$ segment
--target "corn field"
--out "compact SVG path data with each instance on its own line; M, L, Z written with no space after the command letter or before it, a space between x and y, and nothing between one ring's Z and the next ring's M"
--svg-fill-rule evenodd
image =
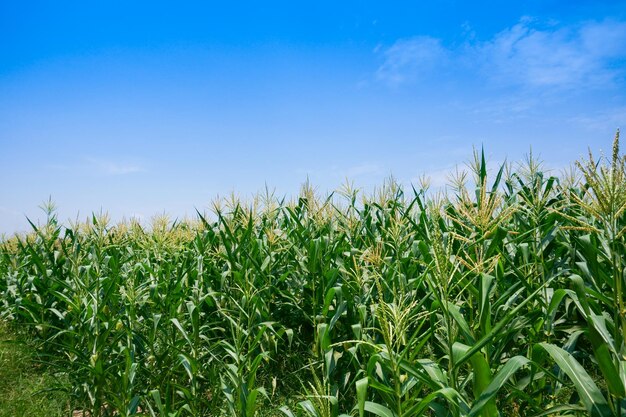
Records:
M597 159L590 153L565 175L549 176L531 156L522 164L488 170L483 153L476 153L467 173L456 176L445 194L421 188L404 189L392 180L368 196L348 185L324 198L306 183L297 199L288 201L267 193L247 203L234 198L216 201L210 214L198 213L194 220L175 222L160 217L147 226L131 221L111 225L103 214L84 223L60 224L51 203L46 206L48 221L24 235L5 238L0 249L0 317L30 341L44 365L60 378L56 388L69 394L68 415L111 416L297 416L320 417L510 416L577 415L626 416L626 158L619 153L619 131L610 156Z

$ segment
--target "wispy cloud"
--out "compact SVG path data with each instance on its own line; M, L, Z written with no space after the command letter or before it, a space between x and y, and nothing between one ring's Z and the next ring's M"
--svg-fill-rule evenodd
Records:
M534 112L536 116L538 106L551 100L544 95L536 93L534 94L518 94L512 95L506 95L497 97L483 98L470 103L454 103L460 108L462 108L477 116L481 116L488 119L495 124L501 124L516 120L527 118Z
M47 169L58 171L68 171L72 168L69 165L65 164L53 163L55 164L46 164L44 167Z
M413 80L419 80L430 71L446 69L468 72L479 79L485 78L494 83L511 86L573 88L593 88L610 86L621 80L625 73L624 60L626 56L626 22L611 20L590 22L574 25L562 25L553 22L545 23L525 17L516 24L497 33L490 39L484 41L476 40L470 33L463 44L445 47L440 39L428 37L422 37L399 40L387 49L382 49L383 62L376 72L377 79L397 84Z
M114 176L131 174L135 173L144 172L145 168L137 164L127 163L123 163L115 161L93 158L86 158L86 162L93 168L98 172L105 175Z
M589 114L577 116L570 119L570 121L579 125L589 130L594 131L603 130L608 128L613 129L620 127L626 127L626 106L620 106L610 109Z
M427 36L421 36L408 39L403 39L399 40L390 47L382 51L384 58L384 62L378 69L376 74L378 79L395 85L424 76L434 69L444 64L447 60L449 51L443 46L441 40Z
M338 170L339 174L344 177L353 179L358 177L370 175L378 175L383 173L383 168L379 164L367 163L363 163L365 164L356 165L344 170Z
M81 162L74 164L65 164L57 163L45 165L45 168L53 171L71 173L89 173L108 176L116 176L144 172L146 171L145 167L137 163L133 163L121 161L117 161L106 159L90 157L84 157Z
M551 25L544 27L532 19L524 18L517 24L499 33L490 41L470 47L470 58L482 63L481 70L499 82L520 84L533 87L551 86L568 87L595 87L613 83L623 70L611 64L626 57L626 23L613 21L591 22L576 26L561 27L557 25Z
M3 206L0 206L0 213L4 214L2 215L19 216L23 216L23 214L16 210L11 209Z
M306 169L302 168L295 171L298 176L305 176L311 179L315 182L320 181L339 184L346 180L364 180L379 179L385 173L385 169L381 164L368 162L358 164L343 166L336 165L328 167L319 167L312 169Z

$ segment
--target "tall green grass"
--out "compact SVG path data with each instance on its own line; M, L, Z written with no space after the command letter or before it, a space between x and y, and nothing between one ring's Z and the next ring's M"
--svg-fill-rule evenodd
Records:
M65 399L63 394L49 389L54 384L57 377L38 362L32 351L24 340L18 340L13 332L9 331L4 323L0 323L0 417L14 417L18 416L39 417L64 417Z
M580 160L570 177L550 176L531 155L523 165L488 170L483 153L476 153L468 174L455 177L446 195L422 189L405 190L391 180L369 196L347 186L324 199L307 183L296 200L288 201L266 193L248 204L235 199L216 201L212 212L181 223L158 218L148 227L135 222L110 224L105 216L93 216L90 222L60 225L51 202L45 206L48 221L28 234L5 239L0 250L0 315L36 343L37 354L62 377L55 388L65 391L71 400L70 410L86 410L93 416L226 416L247 417L263 415L412 417L422 415L442 416L565 415L626 416L626 312L625 303L626 165L619 151L619 132L610 158Z

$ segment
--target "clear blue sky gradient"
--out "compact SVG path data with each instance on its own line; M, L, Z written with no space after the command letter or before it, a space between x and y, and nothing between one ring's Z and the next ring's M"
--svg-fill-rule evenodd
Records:
M206 208L211 200L234 190L245 199L268 186L279 195L293 195L307 178L323 193L335 189L347 178L369 190L390 175L408 185L426 172L437 186L445 182L446 174L471 157L472 147L484 145L491 162L520 161L531 147L554 170L565 167L588 150L609 149L615 128L626 125L626 1L585 1L465 2L446 0L436 2L254 2L244 3L100 2L1 2L0 10L0 234L28 229L25 215L37 220L41 214L37 206L51 195L63 220L105 209L115 219L136 216L146 219L163 211L176 218Z

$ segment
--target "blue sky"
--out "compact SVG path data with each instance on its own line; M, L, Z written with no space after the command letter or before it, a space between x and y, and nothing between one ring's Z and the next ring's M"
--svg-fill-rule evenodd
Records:
M447 173L470 158L473 146L484 146L492 163L521 160L531 147L551 169L560 170L588 150L609 149L616 128L626 125L626 1L585 1L465 2L446 0L435 2L274 2L225 3L117 2L1 2L0 10L0 234L28 229L25 215L37 220L41 203L51 195L63 220L103 209L116 218L135 216L145 219L162 212L178 217L206 208L213 198L236 192L245 199L268 186L279 195L293 195L307 178L323 193L341 185L346 177L369 190L391 174L405 185L428 173L436 186L444 183Z

